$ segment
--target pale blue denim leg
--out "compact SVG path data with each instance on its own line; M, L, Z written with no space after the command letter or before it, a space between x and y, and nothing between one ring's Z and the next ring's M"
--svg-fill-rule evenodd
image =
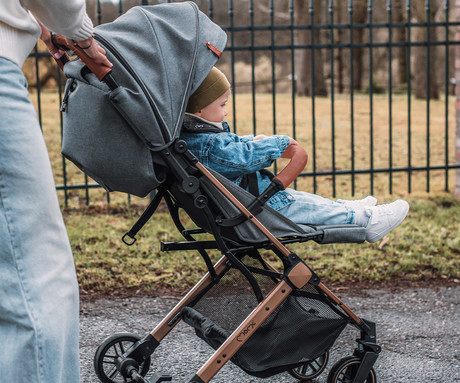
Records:
M287 190L292 196L295 202L279 210L279 212L287 217L294 222L298 224L329 225L348 224L353 223L354 219L353 210L350 208L326 198L317 195L288 188Z
M33 106L27 97L26 82L19 67L8 60L0 58L0 338L1 342L0 369L1 382L60 383L79 383L78 320L79 316L78 289L74 264L70 246L59 207L49 159Z

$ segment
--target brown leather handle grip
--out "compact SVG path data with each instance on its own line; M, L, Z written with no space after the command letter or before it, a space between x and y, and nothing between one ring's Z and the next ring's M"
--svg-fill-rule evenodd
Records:
M107 75L108 75L113 69L103 64L99 64L94 61L91 57L86 54L84 49L82 49L75 45L69 44L64 36L60 35L53 35L53 42L60 47L65 47L68 49L73 51L86 65L92 73L94 73L100 82Z
M308 161L308 157L307 153L301 146L296 143L291 143L291 145L286 149L285 153L288 152L290 157L290 161L286 167L275 177L283 186L285 190L297 177L301 173L305 167Z

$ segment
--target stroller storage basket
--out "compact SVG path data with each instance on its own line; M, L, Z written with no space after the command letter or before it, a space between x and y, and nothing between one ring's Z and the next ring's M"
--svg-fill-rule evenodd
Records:
M339 311L319 292L312 286L308 285L302 289L295 289L291 294L271 315L247 341L231 360L249 374L259 377L266 377L292 369L324 354L330 348L349 322L348 318ZM216 350L221 345L239 324L240 316L245 317L248 311L252 311L257 302L250 288L244 288L244 278L238 270L230 270L219 283L215 286L193 307L182 308L181 315L184 322L194 327L196 334ZM272 282L270 278L258 275L259 282L263 287ZM232 291L231 285L238 286L238 291ZM235 283L238 273L241 280Z

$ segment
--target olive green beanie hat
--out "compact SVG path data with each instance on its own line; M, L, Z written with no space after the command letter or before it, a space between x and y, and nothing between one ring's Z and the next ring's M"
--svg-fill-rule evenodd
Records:
M207 76L203 81L195 92L190 96L186 111L189 113L195 113L199 111L210 104L226 92L231 87L229 82L224 73L215 67L213 67Z

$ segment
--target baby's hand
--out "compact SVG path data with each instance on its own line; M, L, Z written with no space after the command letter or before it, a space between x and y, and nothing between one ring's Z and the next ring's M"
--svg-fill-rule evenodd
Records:
M254 141L259 140L261 140L267 138L267 136L265 135L258 135L254 137Z

